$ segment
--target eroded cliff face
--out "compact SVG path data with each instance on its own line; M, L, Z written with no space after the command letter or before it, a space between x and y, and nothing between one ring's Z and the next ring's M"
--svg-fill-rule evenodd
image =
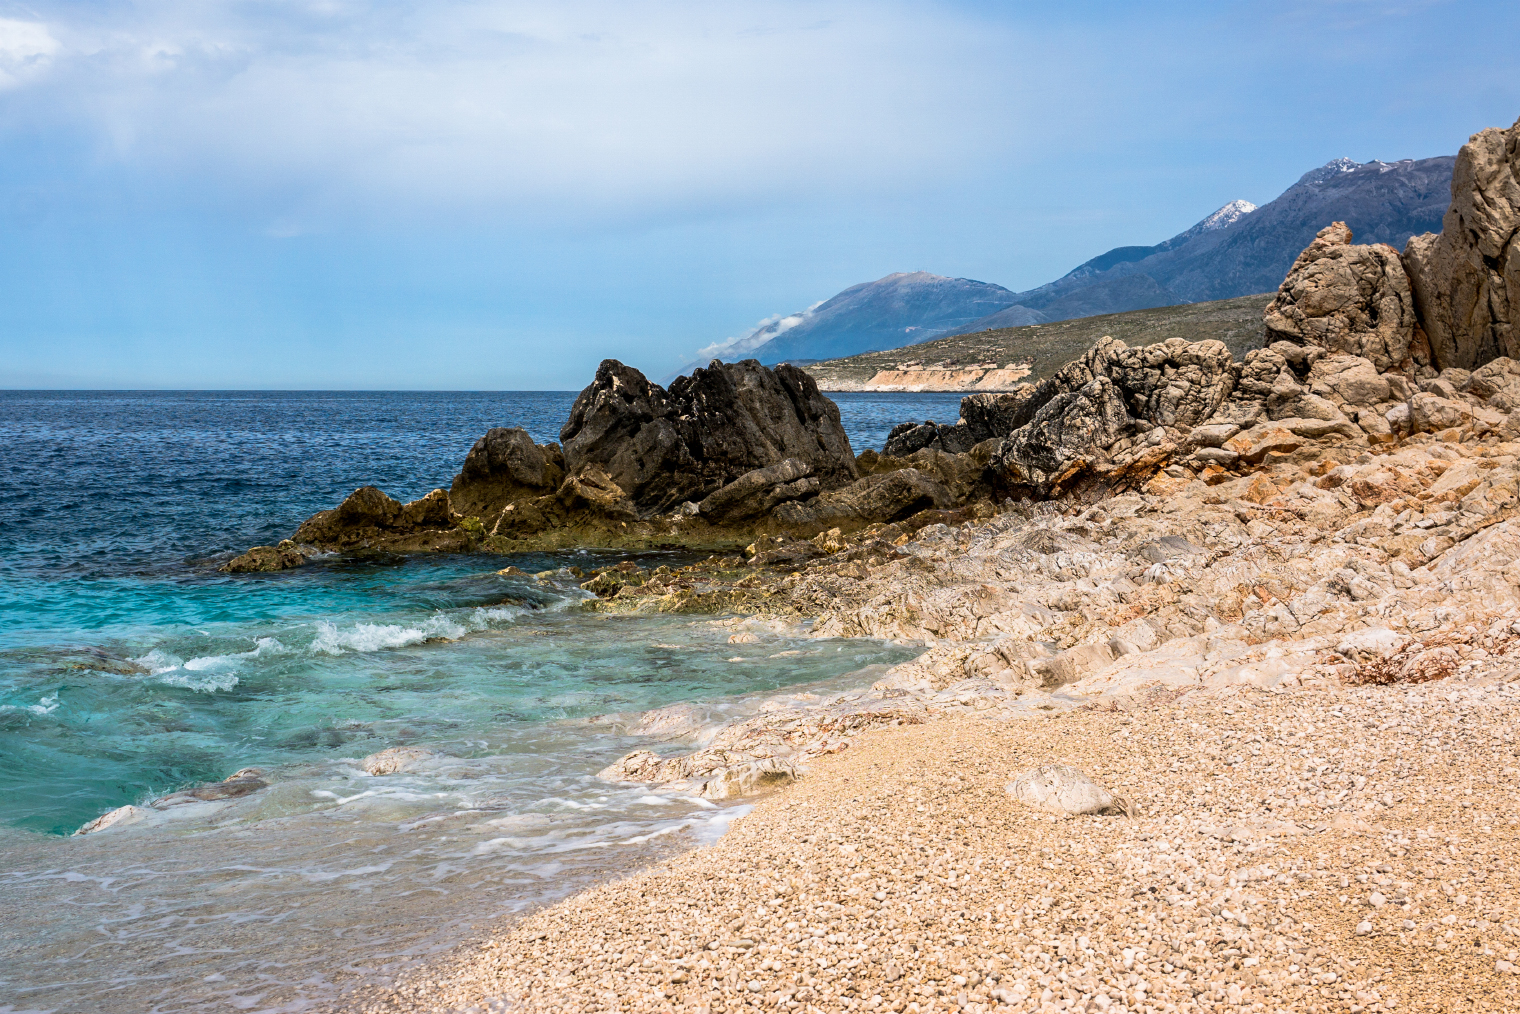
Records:
M1490 128L1472 136L1458 154L1452 182L1452 203L1444 218L1441 232L1410 238L1402 259L1412 281L1415 305L1439 367L1471 369L1499 357L1520 358L1520 226L1520 122L1507 129Z

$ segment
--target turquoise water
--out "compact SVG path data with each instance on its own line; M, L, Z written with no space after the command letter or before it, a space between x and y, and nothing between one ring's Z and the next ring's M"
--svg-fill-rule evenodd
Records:
M631 748L691 749L706 732L778 695L861 685L915 649L876 642L810 640L805 631L752 624L758 643L730 644L734 620L708 617L608 617L582 609L586 595L566 573L541 580L495 573L509 563L531 573L619 560L586 552L511 558L435 556L323 561L291 573L229 577L214 569L233 552L286 535L305 517L369 481L404 499L447 484L475 436L491 425L523 424L540 440L553 439L573 394L77 394L0 391L0 741L0 1010L304 1010L469 938L493 921L716 835L743 808L600 782L595 772ZM892 418L954 418L953 399L868 396L840 403L850 431L884 437ZM247 767L263 768L271 787L240 799L152 809L153 800ZM417 770L371 778L358 765L365 756L401 744L436 752ZM127 803L143 808L141 820L91 836L67 837L85 821ZM641 735L643 711L689 703L679 735Z

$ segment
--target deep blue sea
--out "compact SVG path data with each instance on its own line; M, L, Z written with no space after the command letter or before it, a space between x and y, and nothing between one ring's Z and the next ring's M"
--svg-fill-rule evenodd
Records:
M523 425L539 441L556 439L574 392L428 393L0 392L0 911L0 1011L305 1011L470 938L494 921L714 836L746 808L610 785L594 774L628 749L689 750L706 731L776 695L858 686L917 651L910 645L810 639L804 630L721 617L605 617L581 609L585 596L566 575L539 580L496 573L510 564L532 573L620 560L612 554L336 558L283 574L226 576L215 569L237 551L288 536L301 520L370 482L404 501L449 484L472 442L491 425ZM898 421L957 418L957 395L835 394L855 450L878 448ZM246 766L264 769L272 787L247 798L157 810L145 805L177 789L223 778ZM440 758L416 771L371 778L357 766L364 756L398 744L429 748ZM643 711L683 706L691 721L683 739L639 734ZM83 822L128 803L147 817L99 834L70 837ZM759 643L730 644L740 628L760 635Z

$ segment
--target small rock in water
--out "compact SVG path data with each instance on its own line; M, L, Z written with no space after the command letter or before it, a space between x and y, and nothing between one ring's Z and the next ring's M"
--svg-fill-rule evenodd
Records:
M151 811L129 804L110 811L84 824L73 833L77 835L84 835L106 830L113 827L134 823Z
M1128 801L1111 793L1091 780L1084 772L1066 765L1046 765L1017 775L1007 787L1008 794L1016 800L1032 807L1054 813L1075 815L1119 813L1130 815L1133 809Z
M391 747L368 756L360 762L360 768L372 776L381 776L406 771L418 764L439 756L435 751L419 747Z

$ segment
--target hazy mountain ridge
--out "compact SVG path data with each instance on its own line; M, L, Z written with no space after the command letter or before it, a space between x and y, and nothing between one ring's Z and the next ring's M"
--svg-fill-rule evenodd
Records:
M866 349L893 348L926 340L1014 305L1014 294L1002 286L964 278L951 278L921 272L895 273L875 281L852 286L816 307L805 319L759 348L757 357L769 364L795 359L836 358Z
M1213 301L1275 290L1295 258L1321 228L1333 220L1347 221L1359 242L1402 246L1410 236L1439 230L1449 201L1453 156L1361 164L1341 157L1305 173L1277 198L1259 208L1244 200L1232 201L1175 236L1154 245L1117 247L1089 260L1050 283L1018 293L991 283L919 272L897 273L849 288L803 312L768 319L746 335L704 348L701 360L752 356L766 363L836 359L875 350L886 351L953 335L1196 302Z

